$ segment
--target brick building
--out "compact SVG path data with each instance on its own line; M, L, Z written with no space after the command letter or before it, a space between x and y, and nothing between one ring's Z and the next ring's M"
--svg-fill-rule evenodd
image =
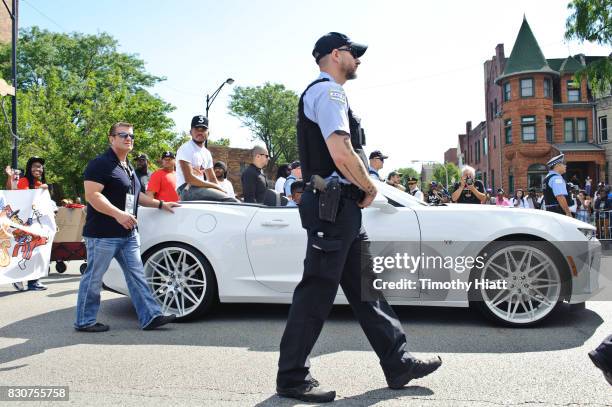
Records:
M612 130L610 130L610 124L612 121L612 95L607 95L609 96L602 97L597 100L596 107L596 141L604 148L606 157L605 178L604 182L608 183L612 182L612 161Z
M476 178L482 180L487 187L489 183L488 140L486 122L481 122L474 128L472 128L472 121L466 122L466 133L459 135L459 144L461 152L463 156L463 164L471 166L476 170Z
M484 81L486 121L471 130L471 121L466 127L466 134L459 135L460 148L466 164L473 166L487 187L495 189L502 187L510 194L517 188L541 188L543 179L547 173L546 162L554 155L564 152L567 163L567 179L577 176L581 187L587 175L595 182L604 181L609 168L606 162L606 153L601 145L602 135L601 124L606 125L611 103L602 101L596 113L596 104L585 79L576 87L573 81L575 72L590 63L602 57L589 57L581 54L564 58L549 59L545 58L526 19L524 19L509 58L505 57L503 44L497 44L493 58L484 63ZM612 145L608 150L608 162L612 157ZM596 116L600 123L593 123Z
M458 161L457 148L449 148L444 154L444 163L454 163L452 164L458 165Z

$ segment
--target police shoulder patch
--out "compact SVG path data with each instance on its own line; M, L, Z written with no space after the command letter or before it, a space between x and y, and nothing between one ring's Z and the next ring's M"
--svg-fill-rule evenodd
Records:
M564 183L563 179L559 176L558 177L554 177L554 183L557 184L562 184Z
M347 103L346 98L346 96L343 89L339 87L329 87L328 92L330 100L338 102L342 104L346 104Z

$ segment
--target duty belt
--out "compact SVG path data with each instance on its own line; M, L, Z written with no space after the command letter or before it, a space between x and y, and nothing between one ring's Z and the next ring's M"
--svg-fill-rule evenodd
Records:
M361 201L364 197L365 193L360 189L352 184L341 184L341 197L357 201ZM309 191L318 192L311 183L307 183L304 190Z

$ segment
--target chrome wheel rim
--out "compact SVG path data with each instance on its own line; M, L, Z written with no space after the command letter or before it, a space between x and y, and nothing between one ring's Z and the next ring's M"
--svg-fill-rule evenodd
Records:
M480 276L481 280L498 281L505 281L505 288L480 288L482 298L489 310L497 317L509 323L518 324L525 324L541 320L553 310L561 295L562 285L559 272L555 264L545 252L531 246L523 245L513 245L505 248L495 253L486 261Z
M145 278L154 297L159 304L163 313L172 313L180 317L190 314L203 302L206 291L207 282L203 264L190 252L182 248L171 247L155 252L149 257L144 265Z

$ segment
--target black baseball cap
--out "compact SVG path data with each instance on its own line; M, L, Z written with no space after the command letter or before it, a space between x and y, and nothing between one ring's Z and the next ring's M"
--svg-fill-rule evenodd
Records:
M166 152L163 152L161 157L162 159L167 158L175 158L175 154L173 152L169 151L164 151Z
M408 178L407 183L416 183L418 182L417 178L413 177L409 177L411 178Z
M351 41L349 37L343 34L336 32L330 32L318 39L311 54L315 57L317 64L320 59L334 50L344 46L348 46L352 55L356 58L361 57L366 51L368 46Z
M291 163L290 168L293 169L300 168L301 166L300 161L295 161Z
M224 170L225 171L227 171L227 166L225 162L221 161L217 161L214 165L213 168L220 168Z
M144 153L139 154L136 158L138 160L144 160L148 161L148 156Z
M377 150L376 150L369 154L369 159L378 158L379 158L382 160L389 158L388 156L383 155L381 151Z
M209 126L209 122L207 117L203 115L197 115L192 118L191 123L191 128L199 128L197 127L203 128L207 128L207 130Z

